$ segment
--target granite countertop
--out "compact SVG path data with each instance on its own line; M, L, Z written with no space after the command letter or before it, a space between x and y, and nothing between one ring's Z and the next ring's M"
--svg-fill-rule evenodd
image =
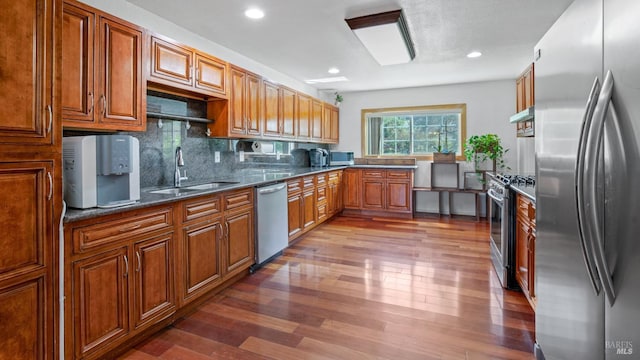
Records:
M358 165L352 165L348 167L353 168L374 168L395 169L401 169L414 170L418 168L418 166L416 165L378 165L364 164L360 164Z
M536 201L535 194L535 187L534 185L514 184L510 184L510 188L517 192L518 193L523 195L535 202Z

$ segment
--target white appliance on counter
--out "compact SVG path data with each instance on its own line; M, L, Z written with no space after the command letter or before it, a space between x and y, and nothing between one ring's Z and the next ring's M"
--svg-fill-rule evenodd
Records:
M94 207L106 208L127 205L135 202L140 199L139 148L138 139L127 135L92 135L88 136L67 137L63 138L63 161L64 199L69 207L84 209Z

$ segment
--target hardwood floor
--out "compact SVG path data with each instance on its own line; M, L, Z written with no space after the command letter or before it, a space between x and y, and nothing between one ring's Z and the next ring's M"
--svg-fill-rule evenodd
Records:
M534 315L522 293L502 290L490 262L487 223L464 220L440 219L393 220L337 217L309 233L273 262L213 298L188 317L180 320L124 355L124 359L461 359L533 359Z

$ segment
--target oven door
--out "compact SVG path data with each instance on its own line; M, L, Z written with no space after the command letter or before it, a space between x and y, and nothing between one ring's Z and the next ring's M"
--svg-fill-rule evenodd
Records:
M509 236L508 225L508 197L503 197L496 193L490 189L487 194L490 200L489 214L490 218L490 242L491 258L502 287L508 287L508 240Z

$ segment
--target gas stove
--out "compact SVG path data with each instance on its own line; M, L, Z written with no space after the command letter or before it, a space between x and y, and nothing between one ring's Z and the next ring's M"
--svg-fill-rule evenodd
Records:
M536 180L534 175L527 175L505 174L495 174L495 178L500 181L505 185L531 186L535 186L535 180Z

